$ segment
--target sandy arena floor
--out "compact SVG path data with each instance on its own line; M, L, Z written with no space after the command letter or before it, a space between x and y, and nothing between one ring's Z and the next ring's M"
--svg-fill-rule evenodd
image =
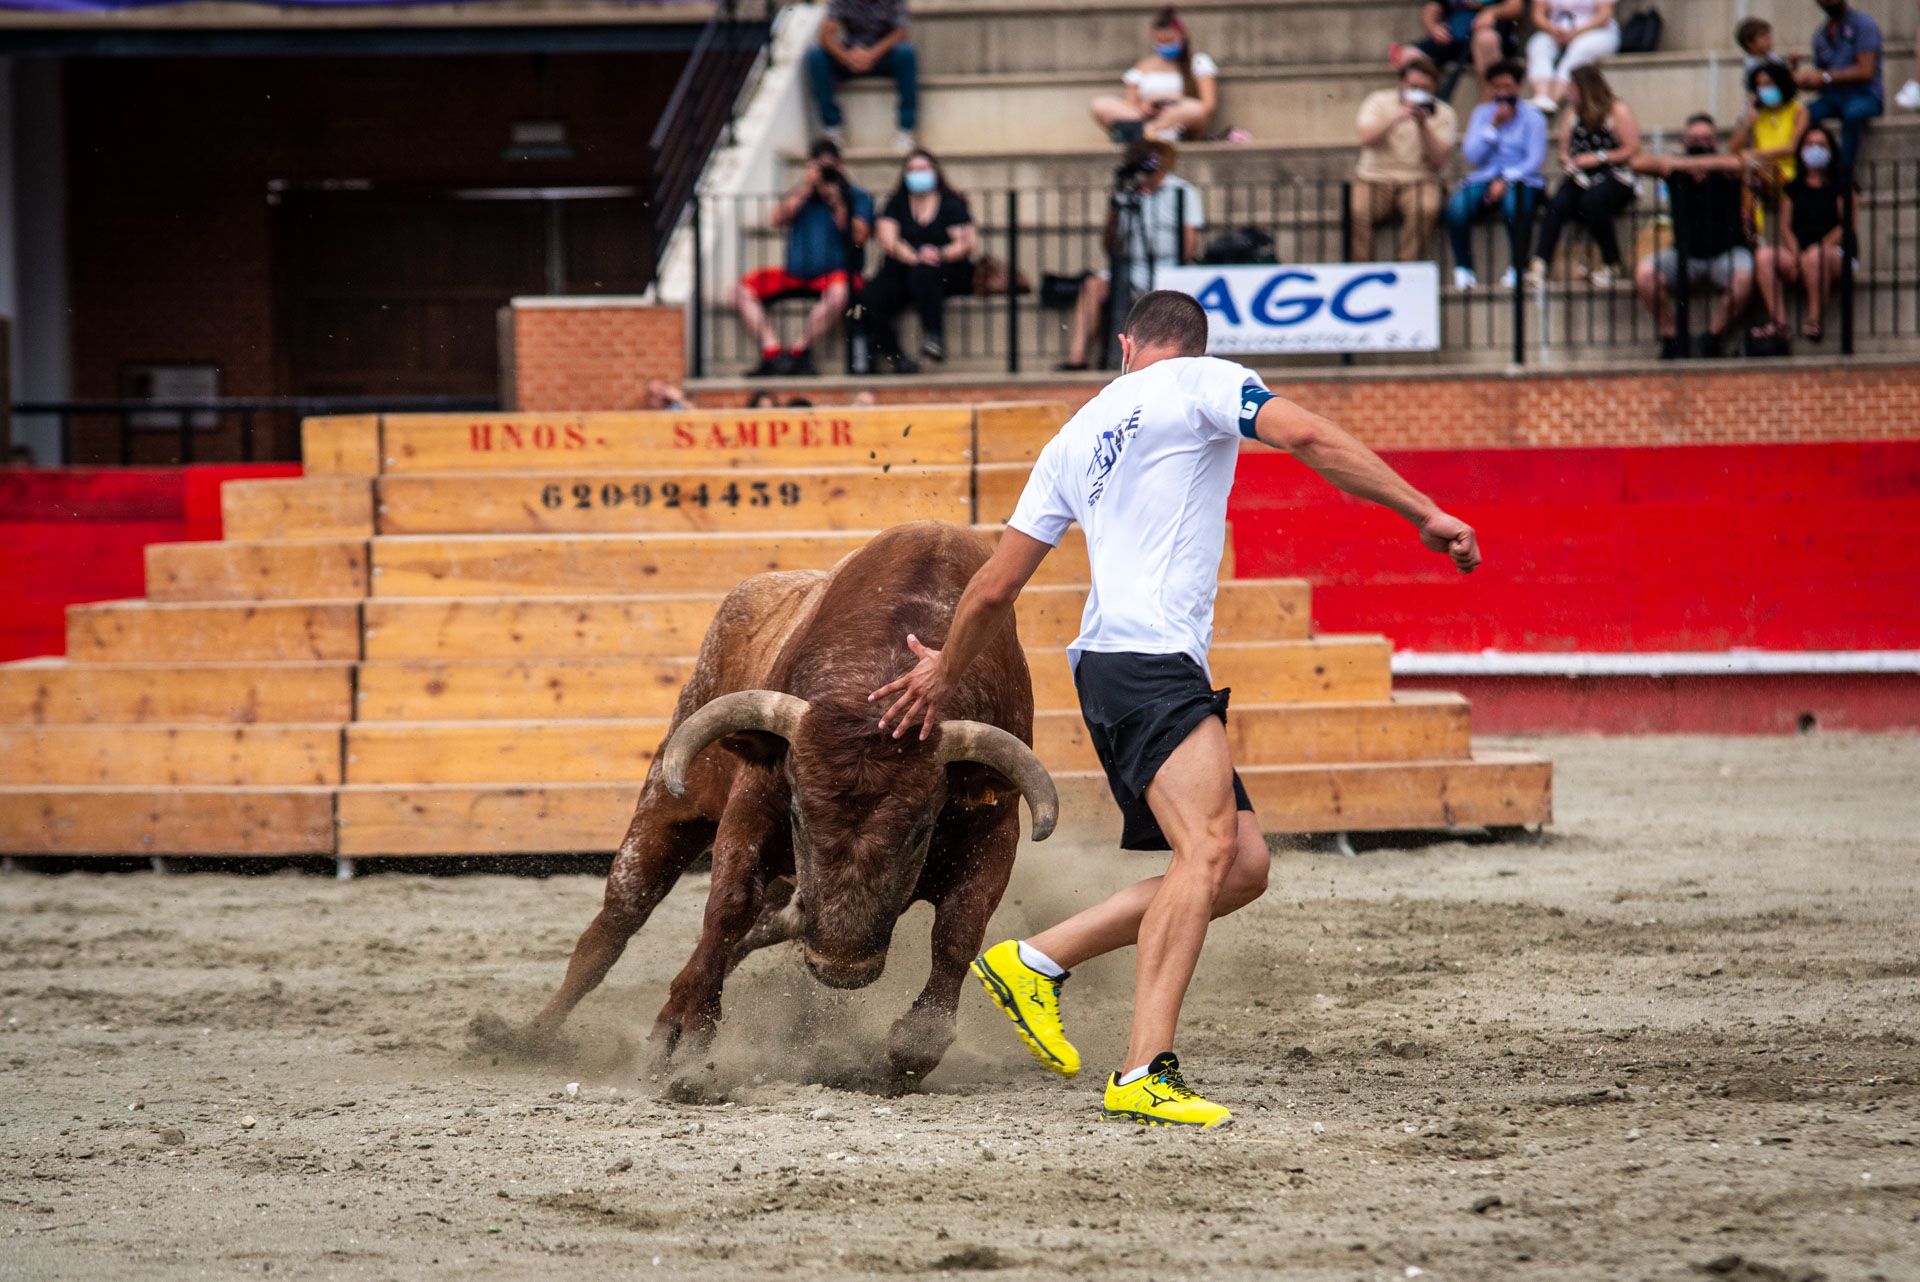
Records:
M903 922L887 977L863 994L828 994L784 951L756 956L738 973L712 1070L648 1078L638 1045L694 934L707 882L689 877L575 1020L584 1048L551 1064L496 1064L467 1052L465 1026L478 1011L524 1017L546 996L600 895L597 879L94 875L1 877L0 1277L833 1277L995 1270L1003 1277L1395 1279L1920 1279L1920 737L1795 740L1557 740L1559 824L1544 844L1281 857L1270 896L1216 929L1196 982L1182 1050L1197 1081L1239 1112L1235 1128L1213 1136L1140 1131L1095 1120L1096 1073L1121 1053L1131 960L1086 966L1067 988L1067 1012L1091 1070L1071 1084L1040 1073L978 992L968 991L959 1041L925 1093L895 1099L822 1085L863 1064L924 973L926 910ZM1059 841L1027 851L997 925L1009 934L1078 903L1145 865Z

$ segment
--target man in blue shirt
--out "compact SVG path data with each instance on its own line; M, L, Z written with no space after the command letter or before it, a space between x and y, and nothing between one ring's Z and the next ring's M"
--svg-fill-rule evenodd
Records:
M1512 264L1527 262L1534 213L1544 187L1542 172L1548 150L1548 126L1544 114L1518 96L1524 70L1517 61L1508 59L1493 65L1485 79L1492 98L1473 109L1460 147L1471 172L1447 204L1446 217L1454 256L1454 286L1464 290L1477 287L1471 240L1472 225L1497 212L1508 227ZM1517 270L1511 264L1501 282L1506 288L1515 285Z
M1849 5L1846 0L1819 0L1826 19L1814 32L1812 65L1796 72L1798 85L1819 95L1807 107L1812 120L1838 119L1841 123L1840 163L1849 169L1854 166L1869 120L1884 113L1883 60L1882 33L1874 17Z
M811 348L847 310L851 283L860 270L860 254L872 227L874 212L870 195L845 177L839 146L824 138L813 144L804 175L774 208L773 225L788 229L784 265L749 272L735 289L735 306L741 322L761 344L761 360L749 376L816 374ZM791 297L818 299L808 315L804 339L788 351L765 309L768 303Z

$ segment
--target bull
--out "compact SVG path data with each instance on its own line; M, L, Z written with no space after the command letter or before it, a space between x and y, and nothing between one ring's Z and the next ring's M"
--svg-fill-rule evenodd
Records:
M892 1027L886 1055L895 1075L925 1077L953 1040L958 991L1009 880L1018 841L1017 798L1026 797L1035 841L1051 834L1059 807L1051 778L1031 750L1033 701L1030 672L1011 621L972 665L937 735L896 738L881 730L868 693L898 675L910 658L899 644L909 633L941 645L963 590L991 551L980 536L962 527L922 521L885 530L830 570L764 573L745 580L726 597L709 627L608 878L602 909L581 935L558 993L513 1041L524 1046L549 1043L577 1003L598 985L686 867L711 849L711 885L698 944L673 982L652 1034L658 1055L706 1043L720 1018L723 981L754 949L797 938L806 967L826 986L857 990L880 977L899 914L921 899L934 908L931 973L911 1007Z

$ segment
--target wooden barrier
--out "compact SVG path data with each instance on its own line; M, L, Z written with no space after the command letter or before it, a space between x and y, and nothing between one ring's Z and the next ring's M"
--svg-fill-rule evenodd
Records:
M341 725L262 725L222 726L190 724L146 726L106 725L27 727L0 727L0 785L112 786L139 787L325 786L341 783Z
M1389 700L1333 704L1233 703L1226 726L1233 758L1237 763L1284 765L1319 762L1373 762L1465 759L1470 753L1468 703L1456 695L1397 694ZM1078 710L1052 710L1038 714L1035 727L1035 751L1054 771L1090 771L1100 769Z
M337 475L322 475L313 477L227 482L221 487L222 538L229 541L253 541L299 539L366 539L374 533L373 483L369 478Z
M256 602L196 604L168 604L134 600L105 602L67 608L67 656L71 663L204 662L212 658L230 662L287 661L352 661L361 656L361 605L356 602Z
M512 471L570 472L817 468L821 467L961 465L972 461L974 412L967 407L894 406L890 407L565 414L386 415L381 425L383 473Z
M217 855L260 856L333 855L335 846L334 791L326 788L185 789L181 788L36 788L0 788L0 851L63 855Z
M57 662L32 661L0 666L0 724L18 726L66 724L127 724L299 722L344 722L351 719L352 670L346 664L129 664L69 665Z
M491 787L367 787L342 790L338 799L338 852L343 856L540 853L606 853L617 847L631 817L640 784L635 780L622 783Z
M148 599L159 601L282 600L358 600L368 595L368 543L363 540L315 540L247 543L212 542L151 544L145 549Z
M371 662L361 665L357 691L358 721L397 721L611 718L661 717L669 715L694 664L691 658L622 660L491 662Z
M374 415L307 417L301 423L303 465L307 476L332 475L371 477L380 473L379 432L379 417Z
M1045 445L1072 416L1074 410L1063 404L1039 403L1012 403L980 406L977 411L977 462L982 463L1031 463Z
M1216 643L1209 655L1213 686L1231 688L1236 701L1247 703L1322 703L1352 701L1384 701L1390 697L1390 645L1383 636L1322 636L1303 641ZM1065 651L1028 648L1036 708L1072 710L1079 705Z
M690 533L695 532L878 529L921 518L967 523L972 520L972 472L966 467L881 468L869 467L758 472L690 468L668 472L608 472L403 475L383 478L378 484L379 531L384 534Z

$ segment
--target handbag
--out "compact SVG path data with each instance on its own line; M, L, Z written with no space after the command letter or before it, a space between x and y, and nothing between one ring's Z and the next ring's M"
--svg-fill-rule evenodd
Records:
M1642 7L1621 24L1620 53L1650 53L1658 49L1664 30L1664 19L1658 7L1650 4Z
M1034 287L1025 273L1010 274L1007 263L1003 260L991 255L983 255L974 266L973 279L973 292L976 297L1003 296L1012 293L1020 295L1030 294Z
M1040 306L1050 310L1063 310L1072 308L1077 305L1083 281L1093 273L1085 272L1074 275L1066 275L1043 272L1039 296Z

